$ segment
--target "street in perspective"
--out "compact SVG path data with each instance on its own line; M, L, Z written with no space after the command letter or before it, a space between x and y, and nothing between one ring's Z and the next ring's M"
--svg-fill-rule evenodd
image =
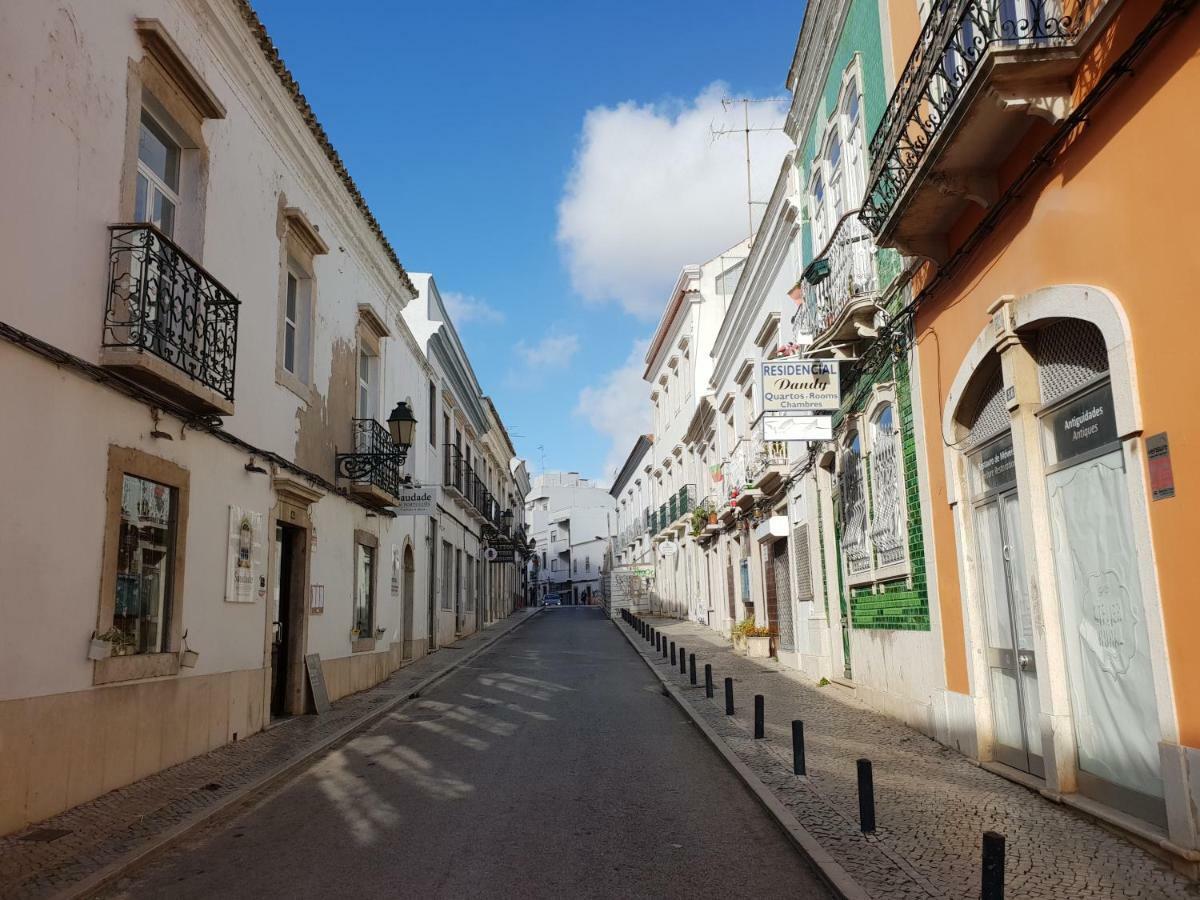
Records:
M297 0L0 0L0 197L4 197L0 366L0 898L481 897L1180 900L1200 898L1200 660L1191 473L1200 471L1191 352L1175 343L1200 325L1190 221L1200 199L1200 5L1194 0L765 0L735 8L713 2L334 4Z

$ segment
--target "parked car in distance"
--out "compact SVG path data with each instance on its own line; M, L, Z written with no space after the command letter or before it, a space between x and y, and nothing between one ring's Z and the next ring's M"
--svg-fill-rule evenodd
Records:
M543 598L542 605L545 606L561 606L561 599L559 594L555 593L549 593Z

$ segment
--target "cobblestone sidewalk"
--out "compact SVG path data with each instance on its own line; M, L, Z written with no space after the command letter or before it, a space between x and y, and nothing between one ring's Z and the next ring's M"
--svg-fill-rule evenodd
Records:
M661 673L681 689L689 704L872 898L970 898L979 896L981 834L990 829L1006 835L1006 898L1082 898L1198 898L1200 889L1156 858L1070 810L987 771L907 726L844 700L768 662L753 661L734 653L728 642L709 629L691 623L649 619L663 633L696 654L699 686L692 688L688 678L655 653L628 625L620 624ZM866 757L873 761L878 826L875 835L863 836L858 827L856 759ZM804 720L808 779L791 774L791 720ZM766 740L753 740L753 695L765 695ZM723 678L734 678L736 716L724 716ZM703 664L712 664L715 690L712 701L704 698Z
M465 659L516 628L540 610L519 610L503 621L411 663L375 687L339 700L328 714L294 717L258 734L194 758L74 808L16 834L0 838L0 898L30 898L69 894L85 881L140 850L160 834L217 811L257 783L291 767L301 758L413 693L420 685L457 667ZM65 832L51 841L29 841L24 837L37 828Z

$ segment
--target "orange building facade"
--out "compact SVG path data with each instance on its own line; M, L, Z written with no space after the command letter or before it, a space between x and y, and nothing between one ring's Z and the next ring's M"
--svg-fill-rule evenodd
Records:
M882 0L895 64L893 98L871 145L873 164L862 219L882 245L927 262L916 270L903 326L915 347L930 485L931 551L941 609L947 683L944 739L1004 774L1126 829L1185 867L1196 868L1200 798L1200 657L1190 644L1200 632L1197 478L1200 438L1189 335L1200 329L1200 308L1189 296L1200 275L1190 216L1200 202L1200 128L1191 116L1200 95L1200 15L1193 3L1152 0Z

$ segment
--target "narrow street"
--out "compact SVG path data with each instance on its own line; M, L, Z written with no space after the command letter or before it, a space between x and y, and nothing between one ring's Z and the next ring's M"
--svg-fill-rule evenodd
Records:
M778 894L805 897L831 896L795 850L659 686L632 648L597 608L550 609L432 689L309 768L305 773L241 816L213 826L117 885L111 897L347 896L718 897Z

